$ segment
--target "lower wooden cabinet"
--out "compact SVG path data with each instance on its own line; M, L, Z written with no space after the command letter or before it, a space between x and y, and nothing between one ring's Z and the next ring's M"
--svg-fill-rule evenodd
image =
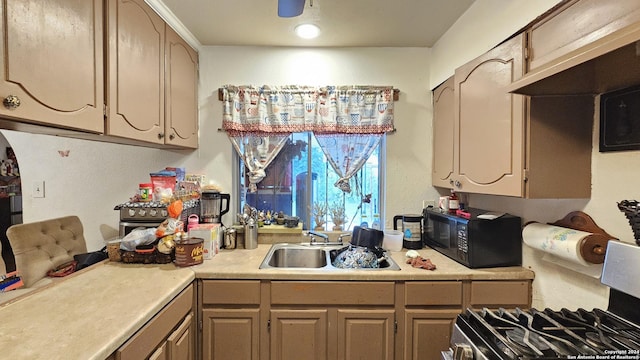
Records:
M194 297L194 288L191 284L177 296L142 328L123 345L110 357L119 360L134 360L144 359L167 360L195 360L196 331L193 311Z
M468 307L501 306L508 308L519 307L528 308L531 303L531 280L486 281L322 281L247 280L201 280L202 351L202 359L248 359L294 360L305 359L317 360L332 359L439 359L441 351L450 348L450 338L456 317Z

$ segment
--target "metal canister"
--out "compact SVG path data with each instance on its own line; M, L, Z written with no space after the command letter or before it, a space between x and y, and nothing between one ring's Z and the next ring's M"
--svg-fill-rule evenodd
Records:
M227 249L235 249L236 247L237 233L236 229L232 228L226 228L224 231L224 248Z
M258 242L258 225L253 218L250 218L244 228L244 245L245 249L253 249L257 248Z
M175 245L175 265L178 266L183 267L201 264L203 263L204 255L204 239L200 238L191 237L186 239L176 240Z

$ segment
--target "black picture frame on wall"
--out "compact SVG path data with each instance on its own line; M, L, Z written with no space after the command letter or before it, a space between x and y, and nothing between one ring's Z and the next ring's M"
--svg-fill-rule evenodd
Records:
M640 85L631 87L602 94L600 100L600 142L599 151L604 152L633 150L640 150Z

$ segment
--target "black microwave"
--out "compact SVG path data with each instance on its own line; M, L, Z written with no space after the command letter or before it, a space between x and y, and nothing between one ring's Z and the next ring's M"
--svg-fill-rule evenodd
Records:
M455 215L433 207L423 209L423 219L424 223L422 237L424 244L458 262L470 268L480 268L510 266L518 266L522 264L522 221L520 217L507 214L498 214L480 209L468 208L464 217Z

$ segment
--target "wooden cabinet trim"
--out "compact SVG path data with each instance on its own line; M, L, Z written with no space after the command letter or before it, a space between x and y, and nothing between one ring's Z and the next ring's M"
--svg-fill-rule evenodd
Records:
M271 281L271 304L281 305L292 304L333 305L386 305L393 306L395 302L394 282L357 282L353 281L343 282L321 281Z
M190 285L178 295L120 348L116 352L116 359L120 360L137 359L148 357L177 325L182 321L187 313L192 310L193 306L194 291L193 285Z

